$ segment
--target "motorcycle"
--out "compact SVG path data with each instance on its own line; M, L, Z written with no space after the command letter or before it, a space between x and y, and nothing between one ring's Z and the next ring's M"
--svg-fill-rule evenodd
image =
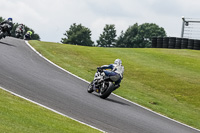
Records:
M19 31L16 31L15 34L16 38L23 38L23 30Z
M115 82L115 79L111 77L107 74L106 75L106 71L102 70L101 68L97 68L97 72L95 74L94 79L89 85L87 90L89 94L90 93L91 93L95 91L96 92L99 94L100 98L105 99L115 90L114 87L114 83L112 82Z
M4 38L9 34L7 32L10 27L10 25L6 24L2 24L4 25L0 25L0 39Z
M19 25L16 29L15 34L16 38L20 38L23 39L24 28L23 25Z

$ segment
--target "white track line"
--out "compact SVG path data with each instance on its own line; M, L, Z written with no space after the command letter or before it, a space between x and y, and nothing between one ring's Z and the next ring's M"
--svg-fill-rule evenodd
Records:
M140 105L124 98L113 93L112 94L122 99L131 103L140 107L153 113L163 117L170 120L180 124L182 125L190 128L200 132L200 130L185 124L170 118L158 113L151 110L150 109ZM87 83L91 83L87 81L86 80L79 77L64 69L52 62L42 55L31 46L28 42L29 41L25 41L26 44L34 51L44 59L50 63L54 65L64 71L83 81ZM81 122L77 120L75 121L77 121L84 124L96 129L101 130L99 131L106 132L102 130L95 127L89 125L85 123ZM57 113L62 115L65 116L67 116L54 110L47 107L44 108L46 108L53 111L53 112L57 112ZM75 120L75 119L68 116L66 117L68 117L74 120ZM41 105L42 107L45 105ZM33 103L35 103L34 100ZM40 105L39 102L38 105Z

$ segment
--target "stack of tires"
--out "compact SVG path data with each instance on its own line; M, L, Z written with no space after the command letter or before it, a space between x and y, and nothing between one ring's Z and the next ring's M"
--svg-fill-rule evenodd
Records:
M169 38L168 37L164 37L163 40L163 48L168 48L169 46Z
M181 42L182 38L176 38L175 50L176 49L180 49L181 47Z
M163 37L158 37L157 40L157 48L163 48Z
M181 49L187 49L188 45L188 39L186 38L182 38L181 45Z
M194 40L194 49L196 50L200 50L200 40Z
M173 48L178 49L191 49L200 50L200 40L189 39L185 38L184 38L168 37L153 37L152 40L152 48L168 48L175 49Z
M157 37L153 37L152 40L152 48L157 48Z
M189 39L188 42L188 47L186 48L190 49L194 49L194 39Z
M169 47L167 48L173 48L171 49L175 48L176 38L174 37L169 37Z

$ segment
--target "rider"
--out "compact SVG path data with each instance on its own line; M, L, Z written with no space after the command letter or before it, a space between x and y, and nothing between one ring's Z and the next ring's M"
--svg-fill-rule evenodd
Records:
M16 27L16 32L23 33L24 31L24 25L23 24L19 24L17 28Z
M30 31L26 31L28 32L25 34L25 36L27 39L31 39L32 31L28 30Z
M104 66L99 67L99 69L111 69L111 71L107 71L107 70L104 71L107 77L108 76L111 78L115 79L115 85L114 89L116 89L120 87L121 80L123 79L124 67L122 64L122 61L120 59L116 59L114 62L114 64L106 65L102 65Z
M3 29L4 32L7 32L8 36L11 36L11 31L13 27L13 23L12 20L13 22L12 18L8 18L8 20L6 20L0 23L0 25ZM4 36L5 38L5 35Z

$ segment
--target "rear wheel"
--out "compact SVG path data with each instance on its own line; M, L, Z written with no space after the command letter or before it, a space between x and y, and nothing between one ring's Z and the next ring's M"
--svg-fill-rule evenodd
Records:
M112 93L113 89L113 83L112 82L108 82L110 83L106 86L104 87L108 87L102 90L104 91L100 92L100 98L105 99Z

